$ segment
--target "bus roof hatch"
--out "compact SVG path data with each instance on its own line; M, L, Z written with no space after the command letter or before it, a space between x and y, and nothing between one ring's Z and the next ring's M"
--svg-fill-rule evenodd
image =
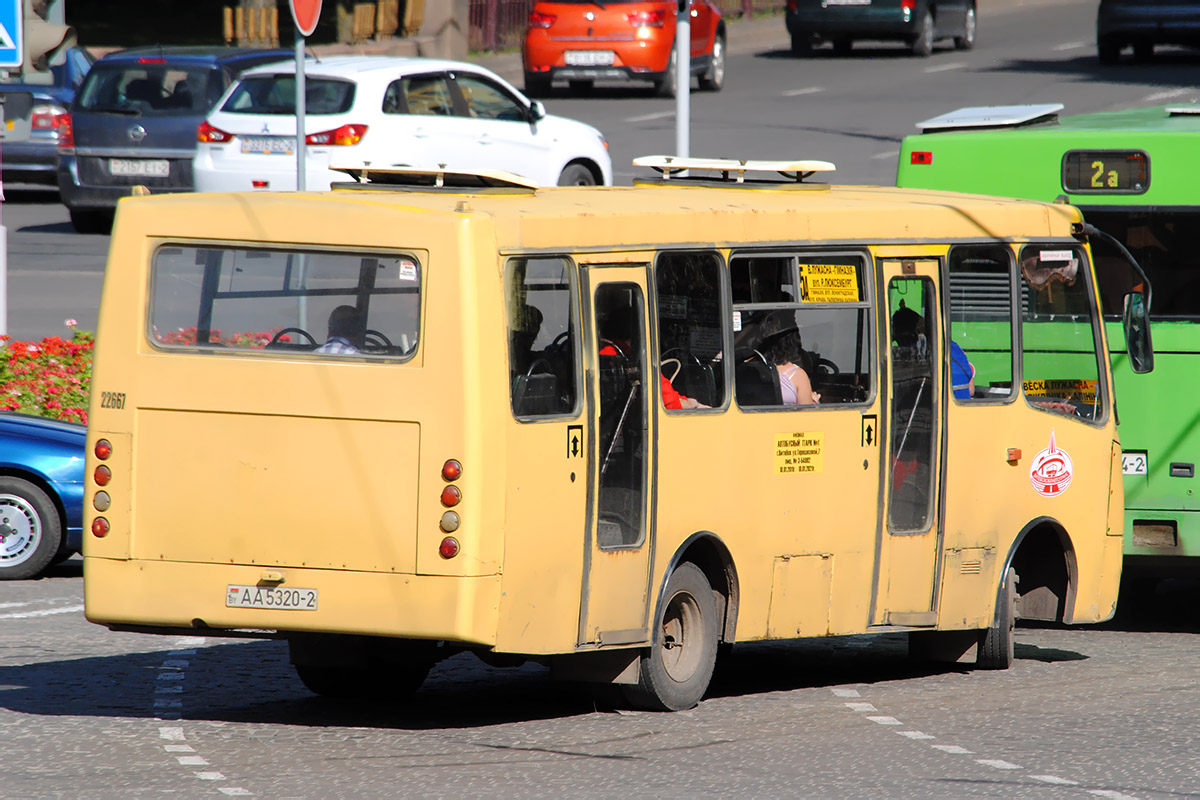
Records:
M483 170L475 172L463 172L444 169L435 170L410 167L373 167L364 165L360 166L331 167L334 171L341 172L351 177L354 182L332 184L335 189L371 187L378 188L433 189L511 189L536 190L539 186L525 177L499 170Z
M817 172L835 171L836 167L832 162L811 160L795 161L774 161L698 158L661 155L652 155L634 158L633 166L646 167L659 171L663 181L685 176L679 174L688 171L721 172L720 181L746 183L746 172L776 172L799 183Z
M1009 128L1054 121L1065 105L1056 103L1048 104L966 107L917 123L917 128L926 133L956 130Z

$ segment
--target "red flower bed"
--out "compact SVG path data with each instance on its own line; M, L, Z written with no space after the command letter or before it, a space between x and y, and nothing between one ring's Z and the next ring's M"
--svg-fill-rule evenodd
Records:
M67 324L74 330L71 338L65 340L56 336L48 337L38 342L13 341L9 336L0 336L0 410L14 411L87 424L94 338L90 332L75 330L71 319Z

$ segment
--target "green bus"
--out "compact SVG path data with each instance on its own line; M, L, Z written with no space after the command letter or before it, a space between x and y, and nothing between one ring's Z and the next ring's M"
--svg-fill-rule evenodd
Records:
M1132 577L1194 576L1200 565L1200 487L1195 468L1200 456L1200 403L1191 401L1189 386L1200 389L1200 269L1183 237L1200 229L1200 105L1161 106L1060 117L1061 104L965 108L918 124L921 133L903 139L896 181L902 187L940 189L1072 203L1083 211L1087 226L1080 236L1090 240L1108 332L1121 428L1126 515L1124 548L1126 573ZM1125 350L1120 315L1129 293L1138 291L1149 308L1154 372L1136 375ZM1127 261L1131 253L1141 270Z

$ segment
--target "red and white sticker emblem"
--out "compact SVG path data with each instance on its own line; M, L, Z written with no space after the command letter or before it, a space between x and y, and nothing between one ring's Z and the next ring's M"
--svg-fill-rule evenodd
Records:
M1040 494L1047 496L1056 496L1062 494L1070 485L1073 475L1073 461L1066 451L1056 446L1053 428L1048 448L1039 452L1033 460L1030 470L1030 478L1033 488Z

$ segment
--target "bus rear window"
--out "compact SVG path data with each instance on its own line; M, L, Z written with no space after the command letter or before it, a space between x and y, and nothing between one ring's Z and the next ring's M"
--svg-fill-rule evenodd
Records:
M271 352L328 358L341 356L407 360L415 354L419 333L421 265L416 255L389 253L312 252L224 247L168 246L159 248L153 259L150 319L150 338L157 347L188 350L225 348L232 353Z

